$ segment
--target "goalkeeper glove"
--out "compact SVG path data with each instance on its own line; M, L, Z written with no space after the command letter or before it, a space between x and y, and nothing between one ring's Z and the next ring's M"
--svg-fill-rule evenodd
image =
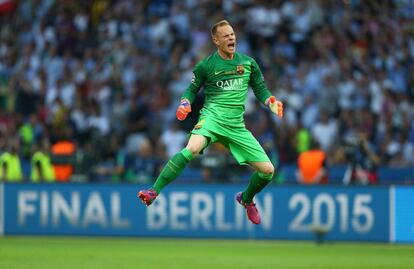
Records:
M274 113L280 118L284 117L283 116L283 104L281 101L277 101L275 97L276 96L272 96L268 98L265 103L270 109L273 113Z
M177 119L181 121L185 120L185 119L187 116L191 111L191 105L189 100L187 99L182 99L178 108L177 107L176 115Z

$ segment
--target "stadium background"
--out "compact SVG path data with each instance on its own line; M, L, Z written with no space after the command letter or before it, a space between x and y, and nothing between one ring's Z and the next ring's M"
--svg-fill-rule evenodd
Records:
M414 2L409 0L381 1L303 1L299 0L277 1L232 0L226 1L134 1L130 0L106 1L5 0L0 3L0 153L17 151L22 167L21 182L0 184L0 233L7 235L114 235L144 237L178 237L329 240L336 241L414 242L413 188L414 166ZM196 62L213 51L208 30L213 23L224 18L231 22L237 34L237 50L252 56L258 61L270 90L285 103L285 116L282 121L273 116L250 95L246 107L246 123L280 169L272 184L257 198L264 211L264 225L256 227L246 224L234 204L233 195L247 183L249 168L237 166L227 150L214 145L205 155L192 163L154 206L147 209L135 200L136 191L154 180L162 164L173 154L185 145L187 132L193 127L202 104L202 94L197 99L187 121L178 124L174 116L179 97L191 80L191 70ZM350 162L343 142L361 132L368 134L369 144L380 158L378 186L342 186L342 178ZM330 179L328 186L300 187L295 178L297 154L310 145L302 137L317 138L328 157ZM68 163L74 172L52 184L31 184L31 162L33 154L45 149L56 163ZM69 157L61 158L52 152L53 144L68 140L75 148ZM408 254L396 268L408 268L414 258ZM2 255L7 247L1 245L0 256L13 267L19 262ZM0 241L10 246L16 243L4 237ZM317 236L320 229L329 231L323 238ZM366 268L375 263L375 258L366 263Z

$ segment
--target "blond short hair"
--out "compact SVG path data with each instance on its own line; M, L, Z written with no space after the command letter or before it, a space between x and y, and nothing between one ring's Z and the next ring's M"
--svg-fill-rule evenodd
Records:
M229 25L230 27L230 23L226 20L222 20L218 22L213 25L211 29L211 35L214 36L215 36L217 32L217 28L223 26Z

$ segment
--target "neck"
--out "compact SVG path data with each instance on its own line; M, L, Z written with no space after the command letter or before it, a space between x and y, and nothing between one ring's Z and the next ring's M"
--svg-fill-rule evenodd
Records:
M221 50L218 50L218 54L221 55L219 56L225 60L232 60L234 57L234 53L226 53Z

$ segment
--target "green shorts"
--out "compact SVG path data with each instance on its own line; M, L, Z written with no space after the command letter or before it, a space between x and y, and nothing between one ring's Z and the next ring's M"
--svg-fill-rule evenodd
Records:
M269 158L262 147L252 133L244 127L235 127L220 124L215 121L208 118L201 118L190 133L193 134L201 135L207 138L208 142L207 146L213 143L218 142L228 148L239 164L247 164L250 162L270 162Z

